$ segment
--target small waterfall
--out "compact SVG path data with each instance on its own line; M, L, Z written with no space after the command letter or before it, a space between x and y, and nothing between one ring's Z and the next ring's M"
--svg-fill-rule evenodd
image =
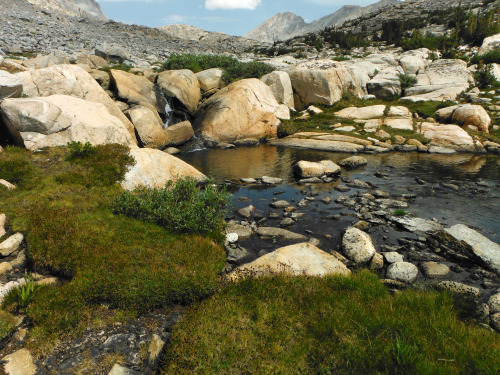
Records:
M168 128L169 124L170 126L173 120L173 112L174 112L169 99L167 97L165 107L165 119L164 126L163 124L164 129Z

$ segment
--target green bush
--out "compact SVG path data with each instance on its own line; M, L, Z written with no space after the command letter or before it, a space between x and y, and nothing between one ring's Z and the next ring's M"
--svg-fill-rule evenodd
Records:
M500 50L496 48L496 50L491 51L483 55L477 55L473 56L470 62L473 64L479 64L481 63L486 64L490 64L495 63L500 64Z
M395 216L400 217L408 215L407 214L407 212L403 209L396 209L395 211L394 209L393 216Z
M376 275L363 271L348 277L283 277L251 278L225 286L211 298L190 307L174 330L168 346L163 374L386 374L496 374L500 366L500 338L498 334L459 319L460 311L452 297L443 293L408 290L391 295Z
M116 198L113 205L115 213L137 218L148 221L154 222L174 232L185 233L219 233L223 227L226 208L229 203L229 195L225 189L219 189L210 183L202 189L198 188L196 179L184 178L175 183L170 182L164 189L149 189L141 188L131 192L125 192Z
M413 86L417 83L417 78L408 74L398 74L398 76L401 86L402 89L404 90Z
M243 63L232 57L219 55L205 55L183 54L173 54L163 65L163 70L170 70L189 69L195 73L212 68L220 68L224 70L223 79L225 83L229 83L239 79L250 78L259 78L275 70L273 66L260 62L251 62Z
M68 160L72 160L76 159L89 157L94 154L95 154L95 148L90 144L92 143L87 142L83 145L81 142L77 142L73 141L69 143L68 142L67 147L69 151Z
M479 88L484 89L500 86L500 83L491 72L491 65L484 65L480 64L476 72L473 73L476 84Z
M3 301L3 306L9 306L15 303L19 309L24 309L28 306L40 289L44 287L41 285L37 285L33 277L33 274L29 273L30 274L25 274L24 279L25 283L17 288L11 290L5 297Z

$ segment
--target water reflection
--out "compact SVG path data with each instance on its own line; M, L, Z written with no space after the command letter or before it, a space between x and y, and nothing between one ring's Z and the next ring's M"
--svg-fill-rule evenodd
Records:
M317 161L327 159L337 162L353 154L349 154L279 148L267 145L262 145L257 147L242 147L228 150L216 149L208 149L180 155L181 158L204 173L212 176L217 180L246 178L266 175L283 178L290 182L294 181L291 169L294 163L300 160ZM377 169L386 166L394 167L394 174L410 177L425 177L438 180L455 179L467 179L484 178L496 181L500 180L500 157L490 155L461 154L447 155L413 153L397 153L365 155L369 162L364 172L373 172Z

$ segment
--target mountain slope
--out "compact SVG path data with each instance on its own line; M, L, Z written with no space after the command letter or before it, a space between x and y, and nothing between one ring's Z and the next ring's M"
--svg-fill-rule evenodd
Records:
M330 14L310 23L306 23L303 18L291 12L283 13L279 13L265 21L256 28L245 35L245 37L256 40L272 42L276 40L284 40L307 33L318 31L331 26L340 26L347 21L372 12L378 9L398 3L400 0L380 0L380 1L365 7L350 5L345 5L335 12Z
M69 16L80 17L92 17L104 20L107 19L96 0L28 0L29 3L39 6L41 8L51 11L55 11Z

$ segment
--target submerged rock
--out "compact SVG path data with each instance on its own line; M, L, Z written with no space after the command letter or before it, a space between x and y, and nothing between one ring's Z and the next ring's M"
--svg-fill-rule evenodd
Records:
M234 281L247 277L258 277L283 273L295 276L305 275L310 276L345 275L349 275L351 272L344 264L335 257L321 250L315 246L309 243L301 243L280 248L259 258L252 262L239 267L227 276L229 280Z

